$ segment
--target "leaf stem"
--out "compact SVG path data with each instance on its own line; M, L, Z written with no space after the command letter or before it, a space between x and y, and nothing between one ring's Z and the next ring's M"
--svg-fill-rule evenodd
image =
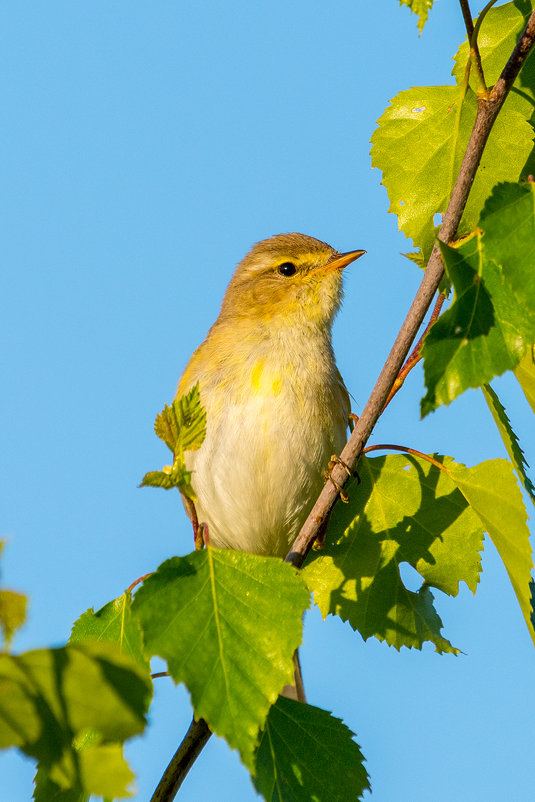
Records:
M446 473L448 472L444 465L429 455L412 448L393 444L378 444L376 445L369 446L361 450L363 454L378 450L394 450L410 454L418 457L430 463Z
M151 802L171 802L175 797L180 787L191 767L209 739L212 733L203 719L194 718L182 742L172 758L151 798Z
M490 9L498 0L490 0L480 13L474 27L468 2L468 0L459 0L462 11L468 38L470 55L470 62L474 73L476 85L476 93L479 98L488 99L489 91L486 85L477 41L478 33L484 18Z
M126 590L125 593L129 593L139 584L152 575L153 572L150 572L144 575L143 575L137 579L133 582L131 584Z
M359 457L381 414L391 390L441 281L444 271L438 245L436 241L419 288L374 387L351 436L339 457L353 471L356 467ZM438 235L439 239L447 244L453 241L490 132L511 87L535 42L535 10L530 16L525 29L487 100L479 99L477 115L455 184ZM332 482L327 481L285 560L297 567L302 565L321 527L328 516L338 496L338 491ZM347 479L347 473L341 465L335 465L331 474L337 484L342 487Z

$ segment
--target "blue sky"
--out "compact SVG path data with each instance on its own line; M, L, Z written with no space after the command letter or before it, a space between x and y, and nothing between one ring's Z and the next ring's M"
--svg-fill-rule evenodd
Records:
M393 0L317 0L139 2L36 2L2 6L2 244L3 391L0 397L1 529L9 544L3 562L3 582L30 595L29 621L14 643L17 650L64 643L74 620L88 607L98 608L168 557L191 550L190 529L176 495L137 487L143 474L168 459L152 428L155 415L172 397L181 371L216 316L231 271L253 242L279 232L300 231L325 240L342 251L365 247L369 254L346 271L346 297L334 334L339 367L360 411L419 283L419 270L399 254L411 246L399 232L377 170L370 169L369 138L390 97L410 86L450 83L451 59L464 35L458 4L438 0L422 37L418 38L415 18ZM308 613L302 659L309 701L332 711L356 732L372 778L375 802L461 802L530 798L535 780L531 745L535 655L505 571L490 543L486 546L482 582L475 598L465 587L457 599L437 599L446 634L464 653L459 657L395 650L361 638L339 620L322 621L317 610ZM417 368L378 426L372 440L398 442L471 464L505 454L481 395L469 391L452 406L419 420L422 374ZM127 748L141 800L147 800L192 716L186 692L165 678L158 681L149 730ZM246 802L257 797L235 753L213 737L178 795L184 801ZM1 755L2 799L29 800L34 765L15 753ZM495 382L529 457L535 458L533 430L527 405L510 376Z

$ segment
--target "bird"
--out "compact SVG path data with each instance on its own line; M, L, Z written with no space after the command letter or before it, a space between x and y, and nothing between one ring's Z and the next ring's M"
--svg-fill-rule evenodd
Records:
M350 409L349 395L335 361L332 343L332 325L342 300L342 270L365 253L364 249L341 253L321 240L297 232L277 235L256 243L236 267L223 298L220 313L201 345L193 353L178 384L177 398L197 384L207 417L206 436L199 450L185 452L187 470L191 471L197 519L205 528L211 546L285 558L325 482L324 472L333 454L339 454L347 439ZM191 502L183 498L186 511L191 515Z

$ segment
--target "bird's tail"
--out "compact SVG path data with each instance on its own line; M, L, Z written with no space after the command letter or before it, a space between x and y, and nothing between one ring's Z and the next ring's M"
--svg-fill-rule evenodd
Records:
M299 657L298 650L296 650L293 657L294 665L294 681L292 685L286 685L281 692L283 696L302 702L306 703L306 699L303 682Z

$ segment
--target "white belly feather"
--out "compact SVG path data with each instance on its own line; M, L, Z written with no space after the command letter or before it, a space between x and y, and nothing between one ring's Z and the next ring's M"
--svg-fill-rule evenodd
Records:
M196 505L199 522L207 523L211 545L218 547L227 547L256 553L284 556L295 538L323 485L323 471L333 453L340 453L346 441L348 411L345 390L335 392L330 400L335 409L326 407L323 393L323 403L311 406L310 399L316 397L313 387L302 388L298 394L294 382L276 380L264 370L261 378L247 396L233 399L228 387L212 388L204 397L201 381L201 400L207 409L207 435L199 451L186 453L187 467L193 471L192 483L198 498ZM308 404L303 403L302 392L307 393Z

